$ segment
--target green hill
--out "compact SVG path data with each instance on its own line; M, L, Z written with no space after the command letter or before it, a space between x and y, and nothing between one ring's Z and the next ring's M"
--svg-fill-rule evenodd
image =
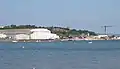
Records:
M90 34L88 35L98 35L96 33L91 31L85 30L79 30L67 28L59 27L44 27L32 25L17 25L19 26L15 25L10 25L8 26L4 26L4 28L0 28L1 30L6 29L28 29L41 28L45 28L50 30L51 32L56 34L62 37L76 36L86 35Z

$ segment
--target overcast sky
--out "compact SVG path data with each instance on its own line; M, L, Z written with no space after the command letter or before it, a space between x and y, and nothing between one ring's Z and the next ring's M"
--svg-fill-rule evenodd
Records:
M104 25L110 25L114 26L110 28L108 30L109 33L113 33L120 34L120 0L0 0L0 23L1 25L16 24L18 25L23 24L33 24L43 26L60 26L73 28L80 29L84 29L91 30L97 32L104 32L104 29L100 27Z

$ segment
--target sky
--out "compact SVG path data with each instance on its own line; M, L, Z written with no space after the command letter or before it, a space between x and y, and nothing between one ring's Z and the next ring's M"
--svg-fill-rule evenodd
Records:
M120 0L0 0L0 24L3 25L7 25L14 24L18 25L25 24L30 24L34 25L34 24L38 26L51 26L68 27L78 29L84 29L89 30L100 33L104 33L104 28L100 27L106 25L110 25L114 27L108 28L108 33L111 33L120 34L120 30L119 32L120 26Z

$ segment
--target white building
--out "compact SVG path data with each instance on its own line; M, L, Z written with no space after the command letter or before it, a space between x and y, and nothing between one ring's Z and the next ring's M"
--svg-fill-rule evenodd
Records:
M31 29L33 30L29 30L31 31L30 38L31 39L59 39L59 36L55 34L52 34L50 30L46 29Z
M8 36L5 34L0 34L0 38L6 38Z
M97 36L93 36L96 38L108 37L108 35L99 35Z
M4 26L0 26L0 28L4 28Z
M119 37L114 38L120 40L120 37Z
M55 34L52 34L51 32L51 38L49 39L59 39L59 36Z
M29 35L23 34L17 34L19 35L15 35L15 39L18 40L28 40L29 39Z

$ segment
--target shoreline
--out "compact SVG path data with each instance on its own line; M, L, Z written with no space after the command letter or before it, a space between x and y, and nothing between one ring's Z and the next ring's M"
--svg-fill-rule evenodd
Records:
M0 43L5 42L6 43L10 43L8 42L13 43L32 43L32 42L36 43L49 42L63 42L76 41L120 41L118 40L67 40L61 39L59 40L0 40Z

